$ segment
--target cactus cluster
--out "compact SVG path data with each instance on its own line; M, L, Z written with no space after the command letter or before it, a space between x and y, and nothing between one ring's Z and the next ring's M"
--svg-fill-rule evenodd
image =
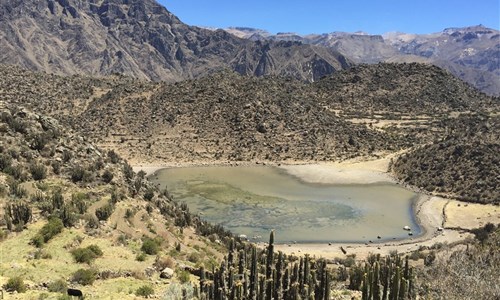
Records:
M330 298L330 282L331 276L326 267L326 261L322 259L317 260L308 256L299 258L285 255L281 252L274 253L274 232L271 232L268 246L264 249L258 249L255 245L248 243L243 244L231 242L229 252L220 267L210 272L202 269L200 273L200 287L195 289L195 294L198 298L207 300L216 299L260 299L264 300L291 299L312 299L321 300Z
M415 299L415 294L413 270L409 265L408 256L403 260L400 256L387 256L384 260L378 255L362 264L359 264L350 270L350 278L349 289L362 290L362 300L394 300Z

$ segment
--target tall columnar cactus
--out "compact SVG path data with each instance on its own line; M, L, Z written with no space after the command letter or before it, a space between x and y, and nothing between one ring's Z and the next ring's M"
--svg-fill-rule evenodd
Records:
M274 250L274 231L271 231L270 235L268 248L267 251L266 273L266 280L267 280L271 279L273 266Z
M362 293L362 299L371 300L392 300L415 299L413 288L413 270L409 265L408 258L406 258L403 266L403 260L399 257L392 258L387 256L385 263L378 258L371 264L367 262L363 267L357 266L351 270L351 282L350 286L357 286L358 277L362 269L362 283L361 287Z

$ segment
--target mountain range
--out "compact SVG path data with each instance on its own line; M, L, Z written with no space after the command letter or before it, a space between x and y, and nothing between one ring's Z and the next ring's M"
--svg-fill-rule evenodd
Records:
M222 30L213 31L184 24L165 8L153 0L49 0L45 1L27 0L2 1L0 5L0 64L13 64L33 70L62 74L82 74L100 76L118 73L143 79L175 81L197 77L222 69L231 69L245 75L276 75L289 76L302 80L312 81L338 70L350 67L352 62L333 49L307 44L279 41L251 41L239 38Z
M468 82L484 92L494 95L500 95L500 31L480 25L462 28L447 28L440 32L429 34L412 34L397 32L388 33L383 35L372 35L362 32L351 33L337 32L322 34L299 35L292 33L284 33L272 34L264 30L242 27L232 27L224 30L239 37L251 40L291 41L327 47L347 55L353 62L371 64L381 62L415 62L430 63L446 69L456 76Z
M210 29L187 25L154 0L49 0L45 1L29 0L3 1L0 5L0 64L16 65L33 70L64 75L79 74L102 76L118 73L142 79L171 82L194 78L225 69L233 70L243 75L279 75L312 82L340 70L349 68L358 63L397 62L420 62L431 63L444 68L482 91L492 95L500 95L500 31L480 26L461 28L450 28L438 33L423 35L400 33L391 33L383 35L370 35L362 32L350 33L337 32L326 34L314 34L302 36L291 33L271 34L263 30L238 27L224 29Z

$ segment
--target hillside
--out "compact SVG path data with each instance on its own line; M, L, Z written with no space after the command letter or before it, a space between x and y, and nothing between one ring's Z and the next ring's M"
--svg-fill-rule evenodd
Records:
M434 115L444 114L454 111L466 111L480 109L497 109L499 104L498 98L491 98L473 88L448 72L436 66L416 63L380 63L375 65L358 65L346 71L339 72L313 84L326 104L335 109L371 114L375 111L395 114L400 113L417 115L421 114Z
M228 234L219 227L206 224L190 214L186 207L174 202L166 191L160 192L144 179L144 174L134 174L131 167L113 151L104 151L94 146L81 136L63 127L54 119L37 114L6 102L0 102L0 243L1 249L0 272L0 283L7 292L10 287L21 287L12 279L17 278L26 284L27 292L7 296L13 299L48 297L56 298L66 291L67 286L83 290L85 296L92 298L102 298L118 296L123 299L135 299L141 288L159 294L167 293L170 288L189 281L191 275L184 269L193 270L203 265L208 268L214 267L225 248L213 240L220 239L225 242ZM167 267L175 271L165 279L161 273ZM212 242L207 238L201 236L212 235Z
M229 71L221 72L198 79L171 84L144 82L121 76L116 76L100 79L78 76L65 77L30 72L12 67L0 68L3 80L0 84L0 95L7 100L53 116L97 142L102 147L115 150L125 157L139 163L167 162L240 161L261 161L282 162L335 160L394 151L431 140L443 133L444 128L438 121L452 113L482 110L495 110L499 100L479 93L451 75L435 67L416 64L377 64L357 67L344 71L313 84L275 77L256 78L239 75Z
M222 30L215 32L185 24L154 0L112 0L100 1L76 0L22 1L3 1L0 5L0 64L14 65L33 70L65 75L82 74L96 76L103 76L117 73L138 78L159 81L176 81L206 75L214 71L229 68L245 75L284 75L307 81L316 80L335 71L349 67L351 63L342 55L331 49L315 46L281 42L255 42L235 37Z
M400 157L393 165L393 170L398 178L412 185L421 187L430 192L447 195L466 201L498 204L500 200L500 192L497 187L500 174L500 161L498 157L500 151L499 116L478 115L480 116L461 116L457 118L444 121L447 133L444 138L440 139L433 143L418 148Z

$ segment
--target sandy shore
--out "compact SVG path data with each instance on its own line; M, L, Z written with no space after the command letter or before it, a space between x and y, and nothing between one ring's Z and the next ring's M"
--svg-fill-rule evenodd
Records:
M357 258L363 259L371 253L385 255L393 251L403 253L416 250L421 246L431 246L437 243L453 243L467 238L472 235L461 228L478 228L487 222L500 223L500 209L491 205L470 204L466 205L460 202L427 195L421 193L414 205L414 209L418 221L424 233L417 237L403 240L368 244L358 243L301 244L287 244L275 245L276 249L285 253L298 255L307 254L314 256L328 258L345 257L340 247L344 248L348 254L356 254ZM393 178L389 175L387 171L391 156L382 159L363 161L359 160L316 164L305 164L285 165L279 166L290 174L306 182L337 184L367 184L379 182L394 182ZM210 165L203 163L177 164L137 165L133 167L135 171L143 170L149 175L162 168ZM460 226L460 220L467 220L466 226ZM445 228L439 231L438 228Z

